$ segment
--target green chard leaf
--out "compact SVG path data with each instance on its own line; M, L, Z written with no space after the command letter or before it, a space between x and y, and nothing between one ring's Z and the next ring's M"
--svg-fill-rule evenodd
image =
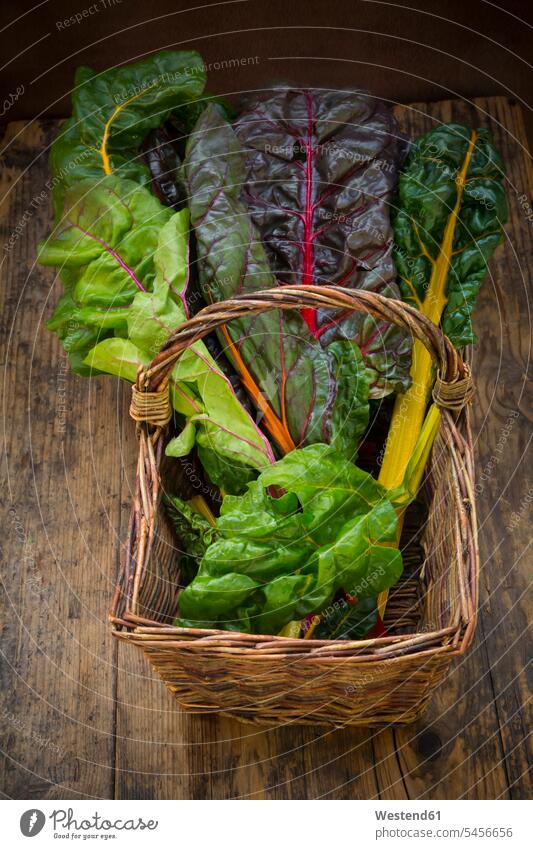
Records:
M220 331L220 340L268 429L282 451L286 452L297 446L321 442L332 443L350 459L354 457L361 436L368 422L368 376L366 366L355 343L345 338L326 351L314 337L299 311L267 311L250 318L235 319ZM239 197L245 177L244 155L237 137L218 106L210 104L202 114L189 140L184 166L189 188L191 217L197 240L199 273L203 289L211 301L220 301L242 292L251 292L272 287L275 283L266 254L244 202Z
M98 343L87 355L84 360L85 365L89 368L90 372L94 371L114 375L133 383L136 378L138 368L140 364L148 365L150 361L150 357L139 349L127 339L118 337L110 337Z
M196 439L196 430L193 422L189 421L178 436L174 437L167 443L165 451L166 456L177 457L183 457L188 455L194 446Z
M486 129L470 130L461 124L443 124L425 134L414 143L405 168L400 177L397 207L393 215L396 245L394 254L403 298L428 314L427 297L441 298L439 281L444 281L441 314L434 316L455 345L460 347L476 341L472 326L472 316L480 286L487 272L488 260L503 237L503 226L507 219L507 208L503 177L503 165Z
M369 597L362 600L353 605L342 599L335 601L323 612L322 617L313 634L315 639L356 639L363 638L376 626L378 618L378 610L376 598Z
M98 181L85 179L68 189L65 195L65 211L62 219L49 238L39 245L38 260L44 265L59 266L65 286L65 293L58 303L48 326L61 337L67 351L74 351L82 360L98 342L117 333L123 336L127 333L128 314L134 295L152 288L156 275L154 256L158 246L160 231L174 214L154 199L147 189L131 181L111 176Z
M150 130L157 128L172 115L188 129L192 128L191 118L197 116L203 107L202 94L205 86L206 76L203 60L195 51L162 51L136 63L98 73L84 66L77 69L73 97L73 116L63 126L52 147L50 156L51 182L56 220L60 219L65 190L80 180L87 178L98 179L110 174L133 180L144 185L150 183L150 172L141 159L139 148Z
M178 538L184 548L180 562L180 569L187 580L191 580L197 573L199 564L207 549L218 537L218 531L196 510L192 504L176 496L165 496L164 501L166 510Z
M225 496L216 526L220 537L206 550L197 576L180 596L180 623L209 622L217 627L246 630L258 633L278 633L288 622L322 610L331 602L338 590L344 589L359 599L373 597L396 582L402 571L402 557L396 545L397 515L383 488L368 474L350 463L330 445L317 444L293 451L261 473L243 496Z
M200 459L211 480L227 492L236 493L241 491L250 478L255 477L256 471L275 461L273 453L266 439L238 400L228 378L221 372L203 344L199 342L190 347L179 359L172 373L171 392L175 409L186 414L189 422L194 424L196 429L196 442ZM197 399L194 410L187 415L181 395L185 386L189 399L194 395Z
M73 110L80 136L86 144L96 148L101 155L103 172L107 174L112 172L111 154L115 151L136 150L150 130L160 126L174 112L201 97L206 83L206 70L201 56L196 51L162 51L136 63L97 73L85 66L79 67L76 73Z
M185 298L188 281L188 211L175 212L163 206L145 187L113 175L97 181L85 179L66 191L64 216L51 237L39 246L39 259L42 264L62 266L66 289L48 325L60 336L77 368L83 374L91 373L91 369L120 376L134 382L139 365L149 363L175 328L187 319ZM173 408L185 418L189 436L193 430L202 461L212 481L228 492L240 492L257 471L275 460L270 445L238 400L229 380L221 372L203 344L198 342L185 352L173 369L170 384ZM176 450L170 443L169 452Z
M65 191L83 179L100 180L104 175L101 156L97 149L81 141L74 117L64 123L51 147L49 161L51 176L49 183L52 189L53 204L56 221L60 220L64 204ZM116 152L113 156L113 172L115 176L134 181L142 185L148 185L150 181L150 173L134 150L129 155Z

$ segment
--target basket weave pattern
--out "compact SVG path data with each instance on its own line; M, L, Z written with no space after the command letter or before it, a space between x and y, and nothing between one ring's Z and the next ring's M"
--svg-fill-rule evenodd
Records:
M139 452L135 494L125 555L110 614L114 635L141 648L183 708L200 713L218 712L256 723L291 722L319 725L409 723L420 715L432 693L445 676L452 658L468 649L475 628L479 563L477 547L473 457L468 405L473 390L468 368L443 333L411 306L373 293L323 286L288 286L244 295L207 307L175 331L148 368L140 372L133 392L131 414L137 422ZM393 590L387 611L388 636L363 640L309 640L172 626L178 607L179 550L161 506L162 472L168 420L168 377L178 357L191 344L231 319L271 309L300 309L305 307L359 310L403 328L426 345L439 369L433 397L441 408L441 424L428 467L426 494L429 513L421 539L424 556L413 592L413 581L403 581ZM414 626L402 632L402 622L411 621Z

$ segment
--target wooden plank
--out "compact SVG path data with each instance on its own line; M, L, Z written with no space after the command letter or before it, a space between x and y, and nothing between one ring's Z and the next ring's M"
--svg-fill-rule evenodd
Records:
M531 426L533 421L532 384L530 368L532 333L529 306L532 291L533 263L531 248L533 217L524 202L531 203L533 186L531 161L519 144L527 145L522 110L504 98L497 98L493 105L487 98L479 105L495 117L492 126L496 146L504 150L508 181L509 219L506 244L496 257L491 285L485 288L476 317L479 346L477 350L479 403L475 410L474 431L477 438L477 459L480 493L480 528L482 571L479 639L483 640L490 663L490 674L498 716L504 762L512 799L528 796L527 773L531 763L529 732L531 727L530 692L526 679L529 657L527 636L532 607L527 595L531 572L530 528L533 493L529 471L531 467Z
M111 589L109 565L113 558L118 511L117 481L120 473L120 460L111 423L117 394L113 381L85 382L70 374L57 338L46 330L42 319L60 294L53 273L34 266L36 242L50 231L51 212L46 182L49 178L45 153L57 125L11 123L4 138L1 227L2 277L0 312L4 347L2 378L2 421L4 445L1 484L3 526L2 545L2 724L1 788L13 798L109 797L113 793L114 671L116 649L105 621Z

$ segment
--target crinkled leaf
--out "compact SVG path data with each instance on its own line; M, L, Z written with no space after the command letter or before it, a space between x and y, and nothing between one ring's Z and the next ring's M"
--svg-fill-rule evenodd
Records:
M354 445L357 445L368 424L369 414L369 380L364 359L359 348L356 343L350 340L340 340L332 343L328 346L328 353L333 356L336 367L335 377L337 388L337 402L332 411L331 433L330 442L338 451L350 457Z
M62 342L63 347L69 358L70 364L73 371L81 376L88 376L95 373L94 369L86 365L83 361L88 351L92 349L96 344L112 334L113 330L103 328L99 326L87 326L80 323L79 310L72 298L71 292L68 287L57 304L52 317L47 323L48 328L56 333Z
M177 210L183 206L185 198L179 178L179 171L181 164L181 159L171 136L164 126L150 132L143 143L143 158L149 170L151 179L150 185L153 192L163 204Z
M81 139L74 118L70 118L62 126L51 147L49 161L51 176L49 184L52 189L53 202L56 221L60 220L64 204L65 191L80 181L86 179L99 180L104 176L101 157L97 149L84 143ZM124 154L114 152L112 161L115 176L134 181L145 186L151 181L148 169L135 152Z
M461 124L446 124L435 128L417 140L412 149L405 169L400 178L397 210L394 216L396 243L395 255L403 297L421 309L427 297L434 297L439 278L445 281L444 306L441 322L444 330L457 347L476 341L472 326L472 315L480 285L487 272L487 264L495 248L502 241L502 227L508 217L503 179L503 165L486 129L471 131ZM456 179L466 162L465 178L457 186ZM451 240L450 245L445 244L446 232Z
M350 463L330 446L319 444L295 450L262 472L243 496L225 496L216 525L221 537L206 550L197 578L183 592L180 601L181 615L187 620L210 621L220 627L244 627L257 633L277 633L288 622L322 610L342 587L359 598L372 597L398 580L402 570L402 557L396 546L397 515L383 488L368 474ZM276 498L272 495L273 487L282 495ZM236 581L239 576L247 581Z
M79 306L97 306L107 308L128 306L136 292L151 289L155 275L154 256L158 243L160 230L174 213L162 206L147 189L133 182L111 176L98 181L87 179L77 183L65 194L65 214L51 237L39 245L39 261L45 265L54 265L72 270L70 284L73 298Z
M375 598L370 597L362 600L354 605L350 604L342 598L335 601L326 609L321 620L313 633L313 637L317 639L356 639L364 637L375 627L378 619L378 610Z
M247 484L257 477L257 467L263 468L266 463L264 458L259 458L260 466L249 464L233 440L224 436L223 432L214 425L208 423L198 431L197 440L197 446L198 456L204 469L211 480L225 493L236 495L241 494L245 489ZM220 436L226 444L220 445Z
M102 173L112 173L113 165L109 158L114 151L122 152L127 149L137 150L148 132L164 123L173 111L179 112L182 106L201 97L206 81L205 67L201 56L196 51L162 51L135 63L97 73L85 66L77 68L73 101L73 112L79 134L83 141L97 150L101 159Z
M268 311L256 316L231 321L220 333L221 341L241 376L265 423L283 451L289 451L292 447L320 441L334 443L349 457L353 457L368 418L367 395L368 373L353 343L343 340L331 351L322 349L297 311ZM244 177L244 160L238 139L218 108L211 104L202 115L189 141L185 166L189 189L191 218L197 238L199 272L204 292L214 301L224 300L240 292L248 292L271 287L274 281L265 252L246 207L238 197ZM338 378L342 373L342 387Z
M397 164L401 151L396 121L382 103L364 92L311 90L282 88L253 98L235 123L235 130L246 153L246 178L240 194L252 214L277 283L330 284L376 292L389 297L399 298L392 255L393 236L389 218L389 201L396 182ZM303 315L311 331L326 348L333 339L350 338L358 344L367 363L371 399L407 388L409 381L411 339L395 326L358 312L336 313L330 309L304 310Z
M61 222L50 237L39 245L39 261L45 265L56 265L60 267L67 292L60 300L48 325L72 349L72 335L76 336L76 350L82 358L89 352L97 340L114 331L122 335L126 332L129 307L135 294L152 287L156 274L154 259L161 229L173 213L162 207L147 189L131 181L108 177L100 181L85 179L68 189L65 195L65 212Z
M201 96L205 83L205 71L201 57L197 53L189 51L164 51L133 64L97 73L86 67L78 68L72 100L74 115L62 127L52 147L50 155L51 185L56 221L60 218L66 189L85 178L99 179L109 173L144 184L150 184L150 171L142 160L139 148L149 131L160 126L173 111L189 129L194 125L188 110L194 106L196 116L203 106Z
M154 357L174 329L185 320L183 307L172 299L168 291L168 287L155 285L153 292L140 292L135 295L128 311L127 323L129 337L140 347Z
M356 639L364 637L376 626L378 619L378 610L376 598L368 597L354 604L350 604L341 598L331 604L326 610L313 635L317 639Z
M187 580L191 580L196 574L201 560L206 550L218 537L218 531L211 525L209 521L197 512L191 502L185 501L175 496L165 496L164 501L166 510L177 536L178 540L183 546L183 551L180 560L180 572Z
M187 318L185 299L188 280L188 211L173 213L150 194L149 190L132 182L110 176L98 181L84 180L66 192L66 213L54 236L40 246L40 261L48 265L61 264L67 272L67 289L49 324L68 344L76 343L76 360L90 373L91 369L118 374L134 382L138 365L150 362L172 331ZM193 424L213 482L232 492L239 492L256 471L274 459L268 442L238 400L229 381L220 371L202 343L198 342L181 357L172 372L170 388L174 408Z
M161 229L153 259L156 272L151 291L141 291L136 293L128 310L127 321L129 338L140 348L154 356L175 328L186 320L187 316L184 299L188 275L188 211L184 210L173 215Z
M182 306L184 315L187 316L186 293L189 277L189 214L187 210L183 210L172 216L169 222L161 232L154 258L154 262L156 270L156 283L168 286L169 292Z

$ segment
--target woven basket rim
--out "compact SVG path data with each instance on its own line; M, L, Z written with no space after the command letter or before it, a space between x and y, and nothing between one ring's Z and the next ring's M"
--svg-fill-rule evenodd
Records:
M278 635L265 635L215 629L205 629L185 628L167 625L126 613L123 618L110 615L110 620L116 636L124 640L141 639L146 645L155 645L160 642L155 639L158 635L164 637L167 645L172 642L171 637L179 638L179 647L186 648L189 644L196 643L201 639L203 649L217 648L222 643L226 648L230 644L237 648L274 648L274 644L279 645L279 652L272 651L268 657L286 656L286 649L290 647L301 648L306 657L327 658L329 652L347 651L358 660L385 660L388 656L386 648L404 650L419 643L424 645L423 651L428 651L427 642L431 641L431 653L440 653L444 647L448 653L460 654L464 651L465 627L459 630L453 626L444 627L433 631L418 631L386 637L350 640L292 638ZM364 654L364 648L376 649L371 654ZM408 656L406 651L403 655L395 653L394 657ZM151 624L138 624L151 621ZM250 642L250 646L243 645Z

